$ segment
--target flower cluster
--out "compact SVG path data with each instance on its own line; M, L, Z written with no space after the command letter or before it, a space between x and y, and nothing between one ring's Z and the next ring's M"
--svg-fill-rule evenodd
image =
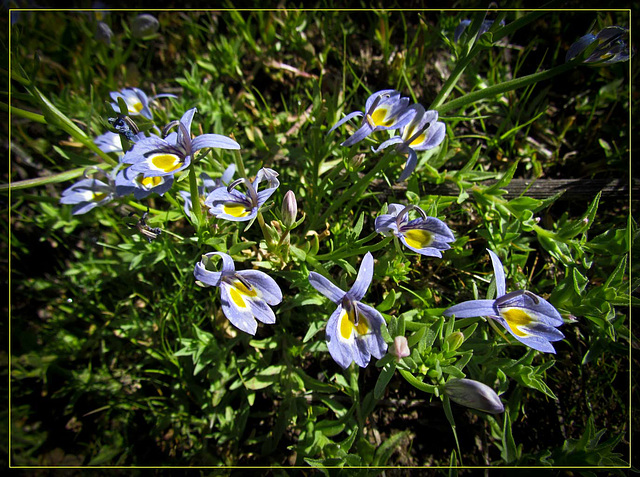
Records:
M625 61L629 60L633 53L629 51L629 45L628 40L629 34L629 30L618 26L610 26L603 29L595 35L590 33L585 35L575 42L571 46L567 52L565 60L567 62L572 60L593 45L594 49L583 61L586 64L596 66Z
M395 144L395 152L408 157L403 171L398 180L402 181L408 178L417 165L417 156L416 152L435 148L444 140L446 129L444 123L438 121L438 112L433 110L426 111L422 105L418 104L410 105L410 98L402 97L398 91L392 90L382 90L373 94L367 99L364 111L356 111L349 114L336 123L329 131L330 133L349 120L360 116L364 117L361 126L353 135L343 142L341 146L349 147L361 141L373 133L379 131L399 130L399 134L384 142L372 151L377 152Z
M240 145L231 138L216 134L203 134L193 137L190 133L196 107L185 112L180 120L171 122L159 133L141 133L129 116L119 116L119 134L107 132L94 140L102 152L118 154L119 163L109 174L98 168L88 169L83 179L63 192L60 203L74 205L73 214L85 213L116 198L131 194L137 199L143 199L153 193L164 194L174 185L176 175L193 165L197 151L210 148L240 150ZM368 251L363 258L353 286L346 293L318 272L309 272L309 284L337 305L326 325L327 346L332 358L344 369L354 363L365 368L373 357L380 359L388 352L386 321L380 312L362 301L373 279L374 258ZM417 151L434 148L444 140L445 128L436 111L427 111L420 104L411 104L396 91L384 89L368 98L365 110L352 113L332 127L332 131L351 118L364 116L361 127L341 145L352 146L376 131L398 129L399 133L374 148L375 153L394 145L396 153L407 155L408 159L400 179L405 180L417 166ZM199 285L219 288L223 313L236 328L254 336L259 322L272 325L277 320L272 307L282 302L282 292L275 280L263 272L252 270L236 271L233 259L224 252L209 252L194 267L194 276ZM556 328L562 324L561 316L548 302L525 290L506 294L504 272L497 256L490 251L496 276L498 295L497 300L474 300L456 305L446 310L443 315L460 317L487 316L498 321L519 341L539 351L555 352L550 342L562 339L563 335ZM253 179L243 176L233 180L237 167L231 164L219 179L212 179L207 173L201 172L197 199L215 218L234 222L251 221L257 217L263 229L268 230L260 210L280 185L277 171L263 166ZM375 231L393 238L422 256L441 257L456 238L443 220L429 216L418 206L392 203L375 220ZM482 384L467 380L449 381L444 390L454 401L489 412L501 412L499 398L488 392ZM130 88L110 96L129 108L128 114L152 118L148 98L138 89ZM282 226L287 232L296 225L297 205L293 191L288 191L282 205ZM391 351L398 361L411 355L405 336L395 336ZM187 217L194 206L192 191L179 190ZM143 217L140 225L156 236L161 230L147 227ZM221 257L221 268L216 272L213 257ZM124 137L133 145L126 151ZM465 339L457 336L456 349ZM417 211L418 217L410 219L409 214Z
M104 174L103 180L84 178L64 191L60 203L76 205L72 210L73 215L83 214L118 197L122 197L132 194L137 201L155 193L161 196L173 187L175 174L187 168L191 163L196 152L205 148L240 149L240 145L232 139L218 134L205 134L192 138L190 131L196 108L192 108L185 113L180 120L171 122L164 129L164 138L152 133L148 136L136 130L135 135L130 129L130 125L135 128L135 123L129 118L116 128L121 133L107 132L97 137L94 142L104 153L116 153L119 157L120 165L113 170L111 174ZM119 92L109 93L114 102L112 106L115 111L121 112L117 103L118 97L125 101L130 115L141 115L149 119L153 118L149 106L150 102L159 97L176 97L168 94L157 95L150 100L143 91L137 88L127 88ZM203 174L204 188L208 193L228 182L234 170L227 169L228 180L224 176L220 182L209 183L209 175ZM125 152L122 145L121 134L133 143L133 147ZM190 202L190 193L185 197L185 210L188 215L187 198ZM179 131L166 134L170 129L176 127Z

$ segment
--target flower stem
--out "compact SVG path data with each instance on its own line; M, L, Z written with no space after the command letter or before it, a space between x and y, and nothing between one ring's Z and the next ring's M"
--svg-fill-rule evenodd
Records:
M197 185L197 181L195 169L195 161L190 164L189 169L189 179L191 199L192 207L197 225L197 228L200 229L202 220L202 211L198 189Z
M248 178L243 161L242 157L239 150L233 150L233 151L236 167L240 176L244 178Z

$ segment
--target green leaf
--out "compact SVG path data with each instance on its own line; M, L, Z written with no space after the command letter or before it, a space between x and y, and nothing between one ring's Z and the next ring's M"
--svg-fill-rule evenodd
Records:
M391 362L384 366L384 367L379 375L375 385L374 392L374 397L379 400L383 395L386 387L395 373L396 365L395 361L391 361Z
M392 435L383 442L377 449L374 456L373 465L376 466L385 466L391 456L401 442L410 435L410 430L406 430Z
M511 427L511 421L509 415L509 413L505 413L504 416L503 434L502 441L502 449L501 456L505 463L509 464L513 462L518 458L518 454L514 439L513 438Z
M257 390L266 388L280 381L280 376L286 369L286 365L274 365L268 367L244 382L246 388L253 390Z

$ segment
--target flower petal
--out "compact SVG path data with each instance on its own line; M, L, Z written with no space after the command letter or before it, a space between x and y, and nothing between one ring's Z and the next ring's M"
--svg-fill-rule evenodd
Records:
M550 327L545 331L548 332L550 328L555 330L559 334L553 333L554 334L542 333L538 330L537 334L532 334L524 335L521 333L516 334L507 323L505 319L500 316L491 316L494 320L499 322L515 339L527 346L539 351L555 354L555 350L550 341L558 341L564 338L563 334L554 328Z
M276 317L273 311L265 301L256 297L247 300L253 314L257 320L263 323L268 324L274 324L276 321Z
M190 134L192 121L194 116L197 111L197 108L192 108L184 113L180 120L180 123L185 127L186 131ZM189 138L183 138L186 139L191 139L191 137L187 137ZM179 131L178 135L182 134Z
M235 272L235 267L233 259L227 254L220 252L210 252L203 255L201 261L197 263L194 272L195 279L211 286L220 286L220 281L223 276L232 276ZM206 265L210 258L215 255L220 256L222 260L222 266L220 272L211 271L207 269Z
M397 215L387 214L383 214L375 218L375 232L380 233L392 232L396 235L398 231L396 221Z
M345 147L349 147L363 140L373 132L374 128L365 121L359 129L348 139L341 143L341 146Z
M323 295L328 298L335 303L340 303L343 299L346 293L323 276L315 272L310 272L309 277L309 281L312 286L319 292Z
M333 131L346 122L351 119L355 117L363 116L363 112L359 111L355 111L347 115L336 123L335 125L331 127L327 134L331 133Z
M240 305L233 298L231 294L232 286L224 281L220 282L221 294L221 300L223 312L232 324L240 330L252 335L255 335L257 328L257 322L253 314L251 307L246 301L242 301Z
M422 151L432 149L436 147L444 140L446 133L446 125L442 122L437 122L430 125L427 131L427 134L424 141L420 144L412 145L413 149Z
M357 277L353 285L347 294L352 299L359 302L364 296L373 278L374 264L373 255L369 252L367 252L360 265Z
M348 368L351 363L354 359L354 355L358 353L353 334L347 339L341 336L339 328L340 320L344 313L342 305L338 305L336 309L332 314L326 326L326 338L329 351L333 359L344 369Z
M506 292L506 282L504 270L503 266L498 256L491 250L487 249L490 255L492 262L496 283L497 298L503 296Z
M417 154L413 149L409 147L408 150L408 158L403 171L397 181L397 182L401 182L407 179L411 174L414 170L417 164Z
M192 147L194 152L201 149L206 148L235 149L241 149L240 145L234 140L225 136L217 134L203 134L198 136L192 140Z
M221 177L220 180L222 184L227 185L231 182L236 170L236 165L232 163L226 168Z
M493 316L497 314L497 311L494 307L494 300L488 300L485 299L481 300L471 300L452 306L443 312L443 316L450 316L455 315L456 318L465 318L483 316Z
M525 311L533 317L534 321L545 323L551 326L557 327L563 325L564 322L559 312L550 303L534 294L523 290L520 290L503 295L495 301L498 311L501 313L510 309L521 309Z
M276 305L281 303L283 297L281 290L274 279L265 273L255 270L244 270L236 272L236 274L241 276L248 283L253 287L260 291L261 297L270 305Z
M382 326L386 327L386 322L380 312L368 305L362 303L358 303L358 308L361 314L365 316L368 320L371 328L370 333L362 337L366 341L368 350L375 358L380 359L386 354L388 347L382 336L381 332Z
M228 192L226 187L220 187L209 194L205 200L205 205L209 208L209 212L217 218L233 221L247 221L252 219L257 213L257 207L253 207L249 198L236 190Z
M371 147L372 152L376 153L382 150L383 150L389 146L394 144L403 143L403 141L402 136L397 135L387 140L380 144L377 148Z

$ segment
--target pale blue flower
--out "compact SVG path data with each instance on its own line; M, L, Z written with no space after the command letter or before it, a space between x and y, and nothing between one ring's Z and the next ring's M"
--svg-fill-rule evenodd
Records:
M174 176L162 176L144 177L144 174L132 172L130 167L119 171L118 172L115 179L116 193L119 196L123 196L133 194L135 199L138 200L145 198L153 193L156 193L161 196L172 187L174 180Z
M225 187L232 182L231 181L236 169L235 164L230 164L220 178L213 180L208 174L203 172L199 175L204 185L198 187L198 194L203 202L209 194L220 187ZM191 195L190 191L180 190L179 193L184 200L184 209L186 216L189 216L193 205L192 204Z
M437 147L445 138L446 128L444 123L437 121L438 117L438 112L434 110L425 111L424 107L419 104L414 104L407 109L414 111L411 121L400 129L400 134L385 141L376 149L372 148L375 153L386 148L391 145L396 145L396 151L401 154L407 154L408 156L404 169L398 180L403 181L407 179L416 167L417 163L417 156L416 151L428 150Z
M451 307L444 311L443 316L450 316L454 315L458 318L485 316L498 322L515 338L527 346L542 352L556 353L551 342L562 340L564 336L557 328L563 324L562 317L552 305L542 298L526 290L519 290L514 292L506 293L506 284L503 266L497 255L488 249L492 261L496 282L497 299L493 300L484 299L467 301Z
M217 218L233 221L248 221L256 217L258 210L275 191L280 185L277 172L268 168L262 168L258 172L253 182L245 178L240 178L232 183L227 187L220 187L209 194L205 200L205 205L210 208L210 213ZM240 192L235 188L242 183L245 184L247 191L246 195ZM267 188L259 191L259 185L264 179L267 184Z
M375 226L376 232L386 234L392 233L408 248L422 255L437 257L442 257L442 251L450 248L449 242L455 240L453 234L447 225L439 219L427 216L423 210L414 205L404 206L400 204L390 204L388 208L388 214L382 214L375 219ZM409 220L408 212L413 209L418 210L420 218Z
M99 136L94 139L94 143L98 146L99 149L106 153L110 153L113 152L117 153L119 157L123 156L124 152L122 148L122 143L119 134L109 131Z
M361 302L372 280L374 265L374 261L371 253L367 253L361 263L356 280L349 291L345 292L318 273L310 272L309 279L310 284L318 291L338 305L328 321L326 329L326 335L329 351L332 357L342 368L347 368L354 360L360 367L366 367L372 355L378 359L382 358L386 352L388 347L382 336L382 328L386 326L386 322L380 313L374 308Z
M399 92L394 90L382 90L373 94L367 99L364 112L360 111L356 111L349 114L336 123L329 131L329 133L347 121L355 117L364 116L364 120L360 128L348 139L340 144L343 146L351 146L362 140L374 132L382 130L391 130L396 129L408 123L415 111L408 109L409 98L402 98Z
M211 252L202 256L201 261L196 264L194 271L195 279L208 286L220 287L223 313L235 327L251 335L255 335L257 328L257 320L266 324L272 324L276 322L276 317L270 306L279 304L282 300L282 292L273 278L269 277L266 273L255 270L236 271L233 260L229 255L221 252ZM209 270L211 263L210 258L215 255L220 256L222 260L222 266L219 272Z
M63 191L59 202L62 204L74 205L72 211L72 215L78 215L87 213L94 208L105 204L113 200L116 194L115 185L113 177L100 169L92 167L84 170L84 178ZM104 181L91 177L90 174L102 177Z
M136 142L133 148L126 153L122 162L132 164L130 172L142 174L146 177L168 175L172 175L185 169L189 166L195 152L204 148L241 149L240 145L232 139L218 134L203 134L192 139L190 132L191 125L196 108L187 111L180 120L169 124L169 127L174 125L178 127L178 132L169 134L165 139L154 136L144 138Z

